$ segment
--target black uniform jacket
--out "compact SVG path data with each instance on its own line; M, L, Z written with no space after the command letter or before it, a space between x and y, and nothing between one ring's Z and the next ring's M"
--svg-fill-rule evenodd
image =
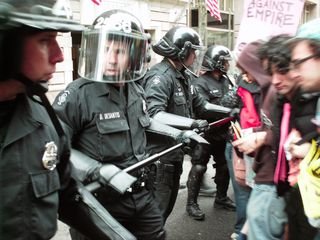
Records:
M148 108L148 113L153 116L162 111L190 118L198 117L205 113L205 100L199 94L191 83L190 76L177 70L169 61L168 59L163 59L161 62L155 65L149 70L144 78L143 83L145 89ZM155 138L150 138L150 149L156 149L155 151L162 150L171 146L176 143L169 139L166 141L160 141ZM176 150L165 157L175 160L181 159L183 154L181 150Z
M140 85L133 83L126 83L128 94L127 101L124 101L124 95L115 87L111 84L90 81L83 79L78 79L68 85L66 89L58 95L53 104L54 108L61 119L70 127L73 147L90 157L102 163L112 163L121 168L125 168L141 160L145 157L146 138L145 130L150 124L150 120L147 113L146 102L144 98L144 92Z
M229 79L226 75L222 75L220 79L216 79L208 74L204 74L198 78L193 81L193 83L197 91L202 95L204 99L213 104L222 105L221 102L222 98L232 89L231 81ZM228 133L229 124L226 124L220 127L215 128L206 134L206 138L213 141L224 141L227 139ZM222 118L221 114L216 114L207 120L209 122L213 122L218 120Z
M145 88L149 115L154 116L158 112L163 111L185 117L194 118L196 113L198 117L205 111L204 104L205 106L205 101L195 90L188 75L177 70L173 66L166 58L163 61L153 66L147 73L144 79L144 84Z
M3 143L0 147L0 239L50 239L55 233L57 229L57 216L59 200L58 193L69 182L69 171L59 166L63 166L69 158L69 145L62 139L60 139L44 107L37 102L23 95L17 97L17 103ZM50 159L57 162L58 166L50 170L45 167L43 159Z

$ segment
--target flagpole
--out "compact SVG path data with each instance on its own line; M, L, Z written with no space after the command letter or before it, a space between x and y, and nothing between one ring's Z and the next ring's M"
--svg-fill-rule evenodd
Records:
M205 0L198 0L198 18L199 34L202 40L204 45L207 46L207 11L205 3Z

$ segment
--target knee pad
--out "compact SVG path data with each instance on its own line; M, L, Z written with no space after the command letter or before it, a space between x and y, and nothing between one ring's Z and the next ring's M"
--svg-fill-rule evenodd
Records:
M195 156L193 155L191 159L191 163L194 165L200 164L198 165L204 165L206 166L209 161L210 157L210 156L201 157Z
M210 158L210 145L204 144L196 144L191 155L192 157L192 161L196 163L203 163L207 164Z
M206 172L207 168L207 166L205 165L199 164L195 164L193 165L192 166L192 171L197 173L198 174L204 174Z

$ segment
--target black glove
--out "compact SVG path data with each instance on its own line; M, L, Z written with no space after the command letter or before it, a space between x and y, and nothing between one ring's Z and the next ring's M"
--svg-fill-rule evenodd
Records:
M234 87L234 88L226 93L220 100L220 104L225 107L232 108L238 107L240 105L241 99L239 95L237 93L237 87Z
M208 123L207 120L203 120L199 119L200 120L194 120L191 126L191 129L196 129L201 132L203 132L209 129L210 128Z
M190 130L185 130L187 131L181 131L181 132L178 136L176 140L178 141L176 142L183 143L185 145L189 145L191 142L190 138L192 135L196 135L198 134L194 131Z
M191 130L186 130L188 131L182 131L178 138L178 141L182 143L184 143L183 149L182 150L187 154L189 154L193 152L193 148L198 144L200 144L209 145L209 144L203 137L199 136L196 132Z

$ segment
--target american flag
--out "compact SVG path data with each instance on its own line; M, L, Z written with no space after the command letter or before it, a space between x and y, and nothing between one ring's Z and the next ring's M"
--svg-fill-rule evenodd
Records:
M99 6L101 4L102 0L91 0L93 3Z
M214 17L221 22L222 22L222 21L219 8L218 1L219 0L205 0L206 6L209 11L210 11L210 15L213 17Z

